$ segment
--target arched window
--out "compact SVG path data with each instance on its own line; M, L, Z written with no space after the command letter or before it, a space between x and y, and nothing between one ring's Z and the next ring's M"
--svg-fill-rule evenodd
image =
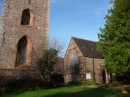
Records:
M33 28L34 18L34 13L29 9L25 9L22 13L21 25L30 26L32 26Z
M25 36L21 38L18 43L17 54L16 64L17 66L22 64L26 64L26 60L27 50L27 40L26 36Z
M26 36L24 36L19 40L17 48L16 62L16 66L17 66L25 64L29 64L31 60L31 56L32 44L30 38Z
M77 54L74 52L72 52L69 57L68 62L68 72L71 73L78 73L79 71L79 62Z

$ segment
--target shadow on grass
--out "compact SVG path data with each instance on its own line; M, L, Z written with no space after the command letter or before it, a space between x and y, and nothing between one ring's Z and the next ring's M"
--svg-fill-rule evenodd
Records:
M119 89L114 90L110 89L105 89L93 88L89 89L91 88L87 89L85 89L81 91L75 92L77 91L72 91L68 92L70 91L67 92L54 94L55 95L41 96L39 97L130 97L130 94L122 94L121 90Z
M102 89L96 88L88 88L84 87L80 90L79 88L79 91L77 86L76 88L72 86L68 87L69 86L64 86L64 87L60 89L60 87L58 90L58 87L55 91L55 89L48 89L44 90L32 91L22 92L16 93L12 93L0 95L0 97L130 97L130 94L122 94L121 89L117 88L113 89L115 88L111 89L113 88Z

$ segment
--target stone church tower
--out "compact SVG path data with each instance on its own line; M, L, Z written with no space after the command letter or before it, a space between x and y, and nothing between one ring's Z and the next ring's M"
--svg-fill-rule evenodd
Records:
M17 74L17 70L24 70L25 68L29 70L30 70L35 66L33 62L34 57L37 57L31 53L35 52L39 57L43 51L43 49L47 48L48 44L48 38L49 20L50 0L4 0L3 11L2 16L0 22L0 72L6 71L6 75L11 74L8 76L17 76L13 74Z

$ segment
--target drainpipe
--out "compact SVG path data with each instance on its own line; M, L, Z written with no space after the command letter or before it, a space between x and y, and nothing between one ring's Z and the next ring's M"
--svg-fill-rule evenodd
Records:
M95 72L94 61L94 57L93 59L93 80L95 83Z

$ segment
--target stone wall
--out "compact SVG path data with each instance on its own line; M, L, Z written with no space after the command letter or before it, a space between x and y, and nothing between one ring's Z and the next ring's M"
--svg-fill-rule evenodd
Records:
M4 5L3 10L2 21L3 25L2 30L0 30L1 38L0 45L0 68L3 69L15 69L16 67L15 65L17 52L18 44L19 40L24 36L27 36L30 41L30 43L28 43L28 47L31 47L33 53L34 50L35 52L39 57L44 49L47 48L48 42L49 17L49 8L50 10L49 0L31 0L31 3L28 3L29 0L4 0ZM24 9L30 9L34 14L34 22L33 26L34 27L21 25L21 21L22 13ZM29 67L33 67L32 59L28 59L32 62L28 63ZM31 56L31 53L30 56L33 57L35 56ZM32 47L30 46L31 44L32 46Z
M66 83L71 81L86 82L96 82L100 84L103 83L103 71L105 71L106 81L107 84L108 82L109 78L108 80L109 75L107 73L105 69L105 66L104 59L96 58L84 57L80 51L78 47L74 41L73 38L72 38L69 44L68 48L66 52L66 54L64 58L64 80ZM79 62L79 70L80 70L78 74L74 74L73 72L73 74L68 72L68 60L71 53L72 52L73 52L77 53L80 64ZM91 78L88 78L89 77Z
M25 79L37 79L41 78L41 75L38 73L40 72L35 69L0 69L0 77L1 81L0 79L0 85L2 85L4 83L9 82L14 80Z
M0 22L0 74L6 73L4 75L8 77L11 76L19 77L18 76L19 72L20 74L20 76L33 75L33 70L36 74L35 66L36 67L34 60L42 55L43 49L46 49L48 46L48 41L49 31L48 33L49 27L49 22L50 4L50 0L4 0L4 3L2 15ZM21 38L23 37L26 36L27 40L27 49L26 62L25 64L21 64L21 66L16 66L16 60L18 48L18 44ZM30 19L31 17L31 13L33 13L34 19L29 21L34 24L31 24L31 26L27 25L22 25L21 22L22 18L22 14L25 9L29 9L30 15Z
M105 71L104 60L105 59L93 58L86 57L85 59L86 63L85 61L86 67L86 73L90 73L91 79L86 79L86 81L94 81L98 83L101 83L102 81L101 76L102 78L102 74L101 74L104 69ZM103 67L101 72L101 65ZM107 77L107 74L106 75Z
M70 81L85 81L84 77L85 79L84 74L85 71L84 66L84 58L82 54L76 44L72 38L69 44L68 49L66 52L66 54L64 58L64 82L66 83ZM78 59L80 63L79 68L80 72L79 70L79 73L75 73L75 74L68 73L68 59L71 53L71 52L75 52L78 56Z

